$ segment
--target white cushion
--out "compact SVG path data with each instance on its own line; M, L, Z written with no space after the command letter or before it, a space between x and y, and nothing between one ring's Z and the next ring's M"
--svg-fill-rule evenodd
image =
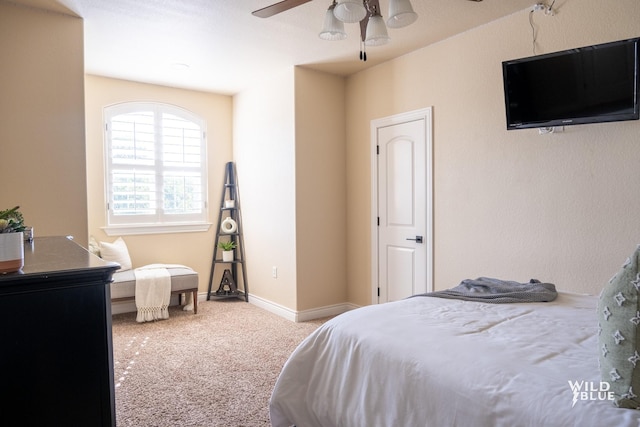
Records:
M111 294L111 299L124 298L133 298L135 294L135 286L136 280L133 270L123 271L119 270L113 274L113 281L110 288ZM171 292L193 290L198 288L198 273L189 268L169 268L168 271L171 277Z
M89 248L88 248L91 253L99 257L101 257L100 250L100 246L95 237L91 236L90 235L89 244Z
M120 270L124 271L132 269L132 262L125 241L120 237L112 243L104 242L100 242L100 253L103 260L113 262L120 264Z

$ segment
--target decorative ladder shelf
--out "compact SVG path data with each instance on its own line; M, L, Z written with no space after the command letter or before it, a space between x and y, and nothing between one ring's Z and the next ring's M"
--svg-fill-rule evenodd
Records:
M220 205L218 220L208 287L207 300L227 298L243 298L248 303L248 287L246 271L244 246L239 193L237 183L237 175L233 162L227 162L225 169L225 176ZM225 266L221 282L217 290L213 290L213 283L216 266ZM234 243L235 248L232 252L233 257L227 258L219 247L219 243ZM238 275L238 266L242 267L240 275ZM242 287L237 286L241 281Z

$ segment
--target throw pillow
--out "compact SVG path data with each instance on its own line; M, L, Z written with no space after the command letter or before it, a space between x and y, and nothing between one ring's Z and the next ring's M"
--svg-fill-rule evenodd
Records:
M132 269L132 262L125 241L120 237L112 243L104 242L100 242L100 251L102 259L106 261L117 262L120 266L121 271L130 270Z
M99 257L101 257L100 249L100 245L99 244L93 236L90 236L89 243L89 248L88 248L90 252L91 253Z
M633 254L607 284L600 295L598 306L599 340L599 352L600 370L602 381L609 383L614 396L614 404L619 407L626 408L640 409L640 331L638 327L640 323L640 244Z

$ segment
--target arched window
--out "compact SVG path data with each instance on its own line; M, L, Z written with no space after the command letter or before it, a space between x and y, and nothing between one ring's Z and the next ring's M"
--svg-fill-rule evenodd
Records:
M133 102L114 105L105 108L106 156L107 233L112 234L128 234L202 230L208 228L207 211L206 129L204 120L186 110L166 104Z

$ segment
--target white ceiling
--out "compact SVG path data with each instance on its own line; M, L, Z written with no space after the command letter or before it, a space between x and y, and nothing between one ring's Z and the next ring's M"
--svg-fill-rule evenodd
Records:
M87 73L131 80L233 95L266 75L295 64L341 75L348 75L532 6L533 0L484 0L479 2L467 0L411 0L419 19L411 26L399 29L389 29L390 43L380 47L367 47L368 62L364 63L358 59L360 49L358 24L344 24L349 37L342 41L330 42L319 39L318 35L330 0L315 0L269 18L254 17L251 12L281 0L11 0L16 3L79 16L84 19L85 45L85 67ZM383 17L387 14L388 0L380 0Z

